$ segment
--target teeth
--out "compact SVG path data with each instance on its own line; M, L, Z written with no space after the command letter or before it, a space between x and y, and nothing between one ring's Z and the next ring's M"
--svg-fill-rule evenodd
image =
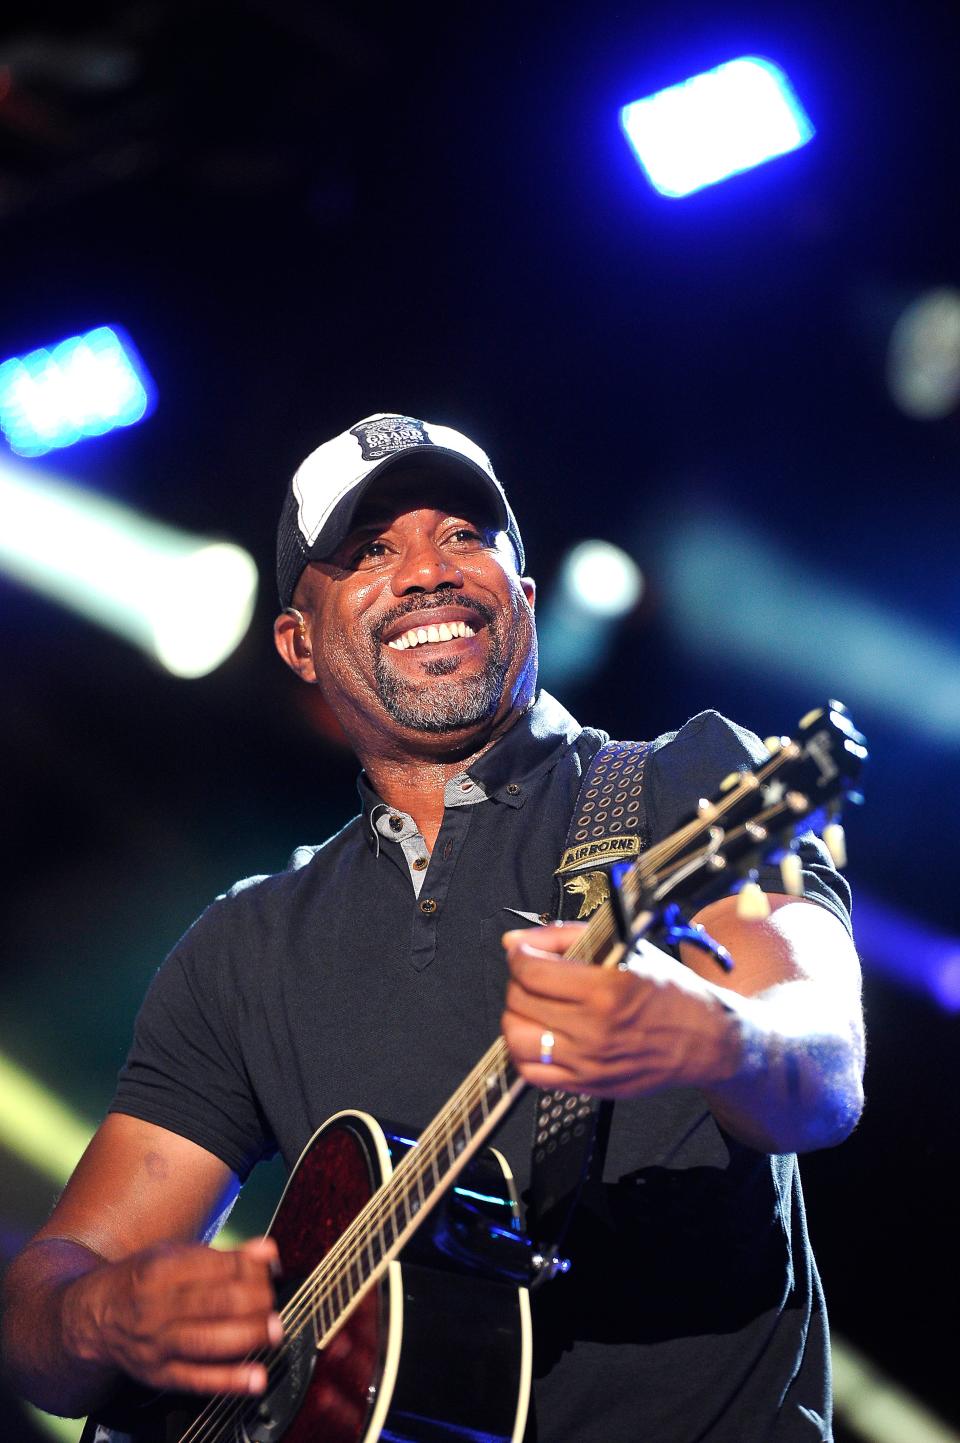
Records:
M413 628L387 643L392 649L403 650L422 644L442 642L465 637L474 637L475 630L466 623L455 621L426 627Z

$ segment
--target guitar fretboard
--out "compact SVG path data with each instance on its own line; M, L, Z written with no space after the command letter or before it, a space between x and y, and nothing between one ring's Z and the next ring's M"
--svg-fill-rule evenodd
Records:
M505 1042L499 1037L397 1165L394 1171L288 1303L282 1314L287 1334L313 1325L318 1346L323 1344L382 1273L441 1195L502 1119L525 1086L509 1058Z

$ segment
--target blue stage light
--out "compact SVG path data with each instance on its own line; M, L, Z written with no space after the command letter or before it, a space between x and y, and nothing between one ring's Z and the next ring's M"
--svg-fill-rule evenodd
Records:
M0 425L12 450L22 456L33 457L141 420L153 409L154 386L129 338L116 328L105 326L65 340L50 348L39 348L22 357L14 357L0 365Z
M826 568L821 572L749 524L718 512L702 513L665 525L659 537L660 587L677 640L693 654L712 664L722 654L725 666L755 673L760 666L792 687L802 684L828 695L841 694L858 710L870 707L935 744L955 748L960 740L960 646L948 626L934 627L899 612L893 605L838 580ZM915 689L903 683L907 677L923 677L923 701L919 706Z
M953 1013L960 1012L960 937L942 932L878 899L864 895L858 888L855 903L856 938L865 968L888 975L898 982L928 995L944 1010Z
M758 57L742 57L621 108L620 124L652 186L662 194L676 199L803 146L816 133L784 72L772 62Z

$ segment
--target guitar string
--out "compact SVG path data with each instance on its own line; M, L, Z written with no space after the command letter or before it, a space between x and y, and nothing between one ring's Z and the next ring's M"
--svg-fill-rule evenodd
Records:
M314 1283L314 1291L320 1274L339 1263L341 1255L353 1245L353 1233L362 1231L370 1205L378 1198L381 1188L347 1228L310 1276L290 1298L281 1313L286 1325L297 1330L319 1310L319 1306L308 1307L297 1315L296 1306L304 1302ZM179 1443L189 1443L200 1436L197 1430L200 1426L218 1421L229 1423L249 1405L250 1398L222 1396L211 1400L191 1424ZM434 1121L440 1123L442 1116L464 1101L472 1081L488 1062L493 1063L492 1054L498 1049L495 1042L478 1064L459 1087ZM245 1362L266 1361L268 1374L280 1362L291 1346L292 1339L287 1339L270 1355L261 1350L247 1356ZM398 1175L405 1181L406 1172L415 1170L412 1165L404 1166L415 1155L412 1149L401 1161L383 1187L390 1189ZM418 1150L429 1133L442 1130L431 1124L418 1145ZM226 1409L234 1416L230 1419L217 1419L217 1415ZM365 1287L374 1280L372 1276L365 1281ZM412 1183L407 1192L408 1197L412 1191ZM330 1296L330 1289L321 1302Z
M346 1283L350 1286L349 1271L355 1262L361 1282L347 1297L350 1304L377 1279L387 1265L383 1255L364 1278L361 1251L369 1252L383 1216L391 1212L396 1219L398 1204L410 1198L415 1184L419 1193L429 1168L436 1175L428 1196L439 1190L441 1182L457 1160L453 1157L444 1173L437 1177L435 1165L440 1156L436 1146L454 1111L475 1093L470 1111L478 1105L483 1112L483 1095L476 1086L481 1072L486 1080L494 1063L501 1068L509 1059L503 1039L499 1037L425 1130L417 1144L416 1167L402 1165L415 1156L412 1149L348 1227L303 1284L296 1290L280 1313L287 1331L294 1336L328 1303L341 1283L323 1276L332 1272L347 1273ZM755 772L743 774L751 780L732 789L706 816L696 818L650 850L630 868L620 884L632 902L648 886L664 863L686 849L691 839L711 826L783 762L783 752ZM603 905L590 919L583 934L563 954L572 961L589 962L617 935L608 903ZM218 1404L226 1404L233 1417L219 1420L229 1426L249 1404L249 1398L219 1398L206 1418L202 1410L180 1442L189 1443L198 1424L214 1422ZM266 1361L268 1376L280 1363L293 1344L287 1340L265 1357L263 1349L244 1361ZM471 1124L469 1112L461 1117L461 1125L468 1134ZM395 1203L381 1194L402 1193ZM579 950L590 951L591 957L575 956ZM770 813L787 809L773 806ZM497 1101L510 1089L506 1085ZM414 1173L408 1184L406 1171Z
M581 949L591 952L590 958L574 958L573 960L588 961L597 956L599 949L614 938L614 930L607 915L609 909L605 907L591 918L586 931L576 943L571 945L566 955L572 958L575 952ZM687 834L683 842L678 843L676 834L667 841L673 843L673 847L661 846L651 849L644 859L646 865L641 870L653 875L659 869L651 865L661 856L681 850L691 835L704 828L705 820L699 817L682 831ZM420 1178L414 1178L418 1186L429 1170L435 1170L436 1153L429 1153L429 1144L432 1140L429 1128L421 1139L418 1149L421 1154ZM495 1059L488 1056L483 1059L481 1064L468 1078L459 1090L464 1094L463 1102L472 1090L476 1090L476 1072L488 1072L487 1064ZM739 788L706 820L706 825L711 824L723 812L730 809L740 798L745 788ZM304 1298L309 1293L319 1294L320 1278L314 1273L300 1291ZM452 1105L457 1099L456 1093L451 1102L444 1108L436 1121L445 1123L453 1109ZM364 1210L363 1219L369 1234L373 1229L368 1225L373 1223L376 1213L376 1209L369 1211ZM344 1245L338 1252L348 1252L354 1240L345 1234L340 1240ZM502 1039L498 1039L491 1051L501 1051ZM637 868L632 868L625 881L634 883L632 872ZM333 1249L324 1261L334 1262ZM483 1098L481 1094L473 1100L482 1106ZM368 1250L370 1242L361 1240L361 1245ZM469 1118L463 1118L468 1130L470 1125ZM353 1261L358 1261L355 1249ZM638 887L631 887L636 894Z

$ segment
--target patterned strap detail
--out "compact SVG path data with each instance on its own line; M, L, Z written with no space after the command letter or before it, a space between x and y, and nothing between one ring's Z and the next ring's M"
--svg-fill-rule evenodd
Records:
M566 848L556 873L560 888L556 915L585 918L610 895L607 869L617 862L637 856L644 844L642 799L645 765L651 744L643 742L609 742L598 751L582 785L568 833ZM534 1130L531 1182L531 1207L534 1229L548 1228L552 1244L536 1234L537 1251L545 1257L557 1253L585 1179L601 1169L613 1104L587 1095L543 1089L538 1094ZM579 912L573 908L567 898L579 899ZM557 1207L564 1209L558 1223Z
M579 795L577 807L568 835L567 846L560 868L564 868L570 853L584 846L593 848L601 855L604 842L619 838L635 839L634 854L641 848L644 774L650 744L646 742L609 742L598 751Z

